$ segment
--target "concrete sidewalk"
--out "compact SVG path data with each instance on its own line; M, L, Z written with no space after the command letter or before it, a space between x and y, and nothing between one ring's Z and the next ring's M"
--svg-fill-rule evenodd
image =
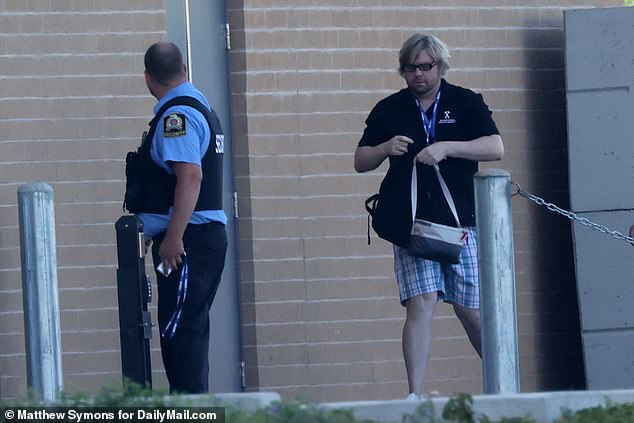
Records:
M473 409L476 415L483 415L493 420L498 420L504 417L524 417L529 416L539 423L551 423L562 415L562 410L576 411L608 404L634 403L634 390L606 390L604 391L565 391L496 395L479 395L473 396ZM374 420L380 422L401 422L401 418L406 414L414 414L421 403L417 401L396 400L392 401L345 402L324 404L320 406L333 409L342 408L351 410L356 417ZM430 399L437 417L441 417L442 412L450 397L435 397Z
M576 411L608 404L634 403L634 390L606 390L604 391L564 391L495 395L479 395L473 396L473 409L476 415L483 415L493 420L498 420L504 417L524 417L529 416L539 423L551 423L562 415L562 410ZM392 401L368 401L324 403L318 406L329 409L350 409L357 418L389 423L390 422L399 423L405 414L414 414L423 401L390 400ZM252 410L256 408L265 407L273 402L280 401L280 396L274 392L254 392L245 393L216 394L215 398L224 403L233 405L239 408ZM439 418L450 397L434 397L429 399L432 403L435 414Z

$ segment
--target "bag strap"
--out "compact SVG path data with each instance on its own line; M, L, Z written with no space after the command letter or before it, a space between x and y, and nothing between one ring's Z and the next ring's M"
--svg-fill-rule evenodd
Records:
M370 220L373 216L379 199L379 195L380 194L376 193L365 200L365 207L368 214L367 235L368 245L371 245L371 241L370 230L371 225Z
M453 199L449 190L439 170L439 166L437 164L433 166L442 190L445 198L448 203L451 210L456 223L458 227L462 227L460 223L455 205ZM415 161L413 165L411 183L411 196L412 216L412 220L414 223L416 214L417 206L417 165Z

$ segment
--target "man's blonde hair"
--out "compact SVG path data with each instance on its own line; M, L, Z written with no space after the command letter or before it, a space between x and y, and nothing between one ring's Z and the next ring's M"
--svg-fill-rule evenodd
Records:
M412 64L418 54L424 49L429 54L438 67L441 76L445 76L450 67L449 61L450 57L449 50L445 43L438 38L432 35L414 34L405 41L399 52L399 72L403 76L405 65Z

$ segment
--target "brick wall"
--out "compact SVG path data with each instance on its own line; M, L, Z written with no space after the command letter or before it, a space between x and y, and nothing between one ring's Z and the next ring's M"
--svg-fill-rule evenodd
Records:
M501 130L507 151L504 161L493 166L506 168L525 189L567 206L567 166L563 47L563 8L618 5L617 1L458 1L309 0L301 1L228 1L233 30L232 75L236 183L241 208L240 239L243 346L249 389L276 390L289 397L299 394L315 400L346 400L402 397L407 393L400 344L403 310L398 303L389 245L375 237L370 247L366 241L367 220L362 201L376 191L383 172L358 175L352 170L353 153L372 105L404 84L396 72L399 46L412 32L427 31L440 36L451 48L453 58L448 80L483 93ZM580 388L584 385L569 224L520 198L513 199L522 384L523 390ZM447 393L458 391L481 393L481 365L448 306L440 305L434 323L434 340L429 372L429 389Z
M506 144L507 158L494 166L506 168L525 189L567 206L567 168L563 58L563 8L617 5L613 0L510 1L318 0L226 0L233 31L231 65L236 181L240 202L239 243L243 345L249 390L277 390L288 398L298 394L315 401L398 398L407 393L399 338L404 314L397 299L389 245L374 237L371 247L366 242L367 221L362 201L377 189L383 172L359 175L352 168L353 153L370 109L379 99L404 86L396 71L398 49L411 32L428 31L443 37L453 51L453 67L447 79L482 92L492 108ZM65 384L71 392L120 383L120 373L113 224L121 214L123 155L138 143L139 130L148 121L154 102L144 87L142 57L147 46L165 35L164 3L158 0L113 0L105 2L0 0L0 237L0 397L23 396L26 387L16 192L21 183L45 181L55 188L60 296L63 337ZM520 198L513 199L522 382L523 391L580 387L583 382L569 224ZM448 306L438 305L428 387L443 393L481 391L480 364ZM153 364L156 385L164 384L160 360L154 349Z
M150 117L153 100L146 91L143 76L143 54L148 45L164 37L164 8L161 0L115 0L103 2L61 0L49 1L26 0L22 1L0 0L0 161L0 344L0 397L24 396L26 389L17 198L19 185L34 182L46 182L54 188L59 292L61 315L64 379L68 391L93 390L107 384L121 384L116 285L116 256L114 222L120 217L123 191L123 156L138 143L141 131Z

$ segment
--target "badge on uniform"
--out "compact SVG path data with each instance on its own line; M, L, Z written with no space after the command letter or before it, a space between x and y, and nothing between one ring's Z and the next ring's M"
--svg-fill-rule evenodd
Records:
M184 114L176 112L168 115L164 118L164 124L163 137L178 137L182 136L186 134L186 119Z

